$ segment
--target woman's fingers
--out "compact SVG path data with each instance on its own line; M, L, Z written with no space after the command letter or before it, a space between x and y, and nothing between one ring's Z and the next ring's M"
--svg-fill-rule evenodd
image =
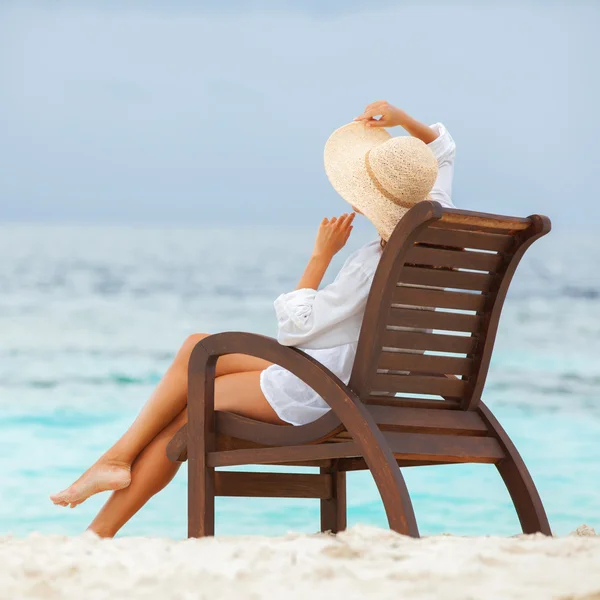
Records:
M366 115L372 111L375 111L379 109L384 103L384 101L376 101L372 103L371 103L366 106L364 110L363 115Z
M373 117L357 119L360 121L367 127L383 127L387 125L389 121L385 115L382 115L378 120ZM376 113L379 114L381 113Z
M368 104L365 110L369 110L379 108L388 105L387 101L381 100L379 100L372 103Z
M351 225L355 216L355 213L349 213L344 216L344 222L343 224L347 227Z
M349 213L343 213L345 214L341 215L337 221L337 227L341 230L343 229L351 223L353 218L353 213L347 214Z
M330 226L336 230L341 232L345 232L351 225L353 221L355 216L354 212L350 213L345 213L337 217L333 217L330 219L324 218L321 223L321 227Z
M379 119L372 119L366 122L366 126L369 127L386 127L389 123L389 119L385 116L381 116L381 118Z
M361 116L355 118L355 121L360 121L369 127L384 127L389 125L389 119L391 111L393 108L388 102L382 100L369 104ZM379 120L374 118L380 116Z
M354 119L356 121L367 122L377 115L381 114L382 113L376 110L371 110L373 111L367 111Z
M361 121L367 121L378 115L384 114L387 103L384 101L378 101L368 105L365 109L363 113L358 117L354 120Z

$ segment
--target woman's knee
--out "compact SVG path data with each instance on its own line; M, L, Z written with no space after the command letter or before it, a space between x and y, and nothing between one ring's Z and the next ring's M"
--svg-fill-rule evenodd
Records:
M200 333L196 333L188 336L182 345L175 359L175 362L183 362L187 365L191 354L195 346L201 341L211 334Z
M182 411L181 411L177 417L173 420L173 425L176 430L178 430L183 426L187 424L188 420L188 412L187 407Z
M159 435L170 440L179 430L182 427L188 423L188 417L187 406L184 410L179 413L174 419Z

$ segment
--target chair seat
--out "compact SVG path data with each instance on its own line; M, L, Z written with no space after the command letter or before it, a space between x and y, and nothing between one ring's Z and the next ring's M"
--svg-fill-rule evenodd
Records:
M496 462L505 456L496 439L487 436L489 430L479 414L474 412L373 405L367 407L382 432L397 460L415 461L419 463ZM330 418L303 426L292 427L266 424L230 413L217 412L217 451L213 453L213 466L243 464L251 453L255 464L304 462L339 458L360 457L361 453L353 443L351 437L343 428L334 427L337 421ZM183 426L170 442L167 452L170 460L179 461L187 459L187 426ZM270 450L277 446L280 460L276 460ZM315 436L315 432L321 433L322 441ZM281 442L283 436L286 443Z

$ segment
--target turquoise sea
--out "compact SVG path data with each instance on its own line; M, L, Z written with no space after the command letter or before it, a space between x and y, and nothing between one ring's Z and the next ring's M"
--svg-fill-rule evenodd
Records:
M8 226L0 226L0 534L26 535L32 532L78 534L84 529L107 497L99 495L73 510L53 507L47 495L68 485L125 430L161 376L179 345L189 333L243 330L274 335L273 298L296 285L314 238L314 230L176 229L108 227ZM564 535L583 523L600 528L600 281L600 245L593 238L554 232L532 249L522 264L508 298L484 397L516 443L533 475L556 533ZM518 521L496 468L487 465L409 468L403 472L411 491L422 533L487 534L513 535L519 531ZM283 533L290 530L312 532L318 529L318 502L307 500L218 499L217 506L217 534ZM184 537L186 533L186 471L183 467L170 487L154 498L123 530L121 535ZM349 521L385 526L384 513L372 480L366 472L349 474ZM336 260L329 279L350 251L369 239L368 232L358 231Z

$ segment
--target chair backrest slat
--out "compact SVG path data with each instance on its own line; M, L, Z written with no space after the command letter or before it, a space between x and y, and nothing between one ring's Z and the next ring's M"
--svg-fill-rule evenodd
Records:
M441 228L430 227L421 234L419 239L421 243L445 247L466 248L499 252L507 252L514 243L514 236L503 233L485 233L474 231L464 231Z
M467 386L465 381L457 379L450 379L440 376L431 376L411 374L407 375L384 373L377 373L373 379L373 392L398 392L420 394L436 395L458 399L462 398Z
M408 252L406 258L406 263L431 267L459 268L494 273L502 266L502 256L496 253L488 252L475 251L464 249L452 249L429 246L424 246L420 241L419 245L414 245Z
M401 283L411 285L435 287L449 288L457 290L470 290L483 292L487 291L491 288L494 278L493 274L452 270L440 270L428 267L405 266Z
M384 330L382 337L382 349L389 348L407 351L424 351L439 352L459 354L473 354L477 343L477 339L470 336L445 335L433 333L396 330Z
M404 353L401 358L403 368L410 372L418 372L441 373L457 375L472 375L474 370L474 361L472 358L451 356L418 354ZM393 370L398 368L398 358L395 352L385 351L380 354L377 366L378 370Z
M437 290L422 288L415 288L402 285L397 285L393 291L392 302L394 304L422 307L443 308L470 311L483 311L487 298L486 294L476 293L471 293L443 290Z
M443 209L445 213L444 219L440 221L433 227L447 228L455 230L474 231L484 231L497 234L508 232L512 233L520 230L524 230L529 228L531 224L529 218L523 218L461 210L453 209Z
M479 329L482 317L476 314L467 314L451 312L441 312L429 310L421 310L415 307L405 308L399 308L392 305L387 324L391 327L400 327L407 328L444 330L447 331L476 333Z
M532 242L550 230L550 221L545 217L534 215L525 219L442 208L438 203L426 201L418 204L403 217L387 244L374 279L364 318L354 367L349 385L364 402L377 404L472 409L477 407L486 378L501 310L511 278L523 254Z
M457 400L448 399L443 402L433 400L419 399L407 396L387 395L382 394L380 395L373 394L365 399L366 403L370 405L384 406L396 408L401 407L403 408L408 407L434 409L453 410L457 410L461 408L461 402Z

